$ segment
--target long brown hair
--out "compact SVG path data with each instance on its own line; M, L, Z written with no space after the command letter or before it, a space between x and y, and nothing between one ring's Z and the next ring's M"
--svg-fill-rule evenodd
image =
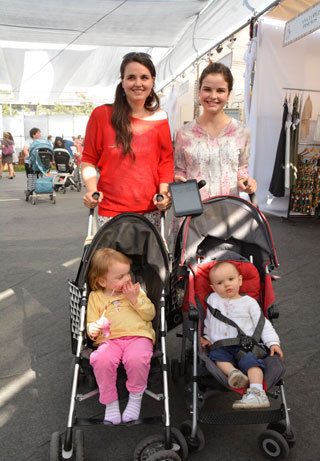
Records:
M116 132L116 145L117 147L121 146L123 150L124 155L131 153L134 159L135 156L131 146L131 142L133 134L130 119L129 119L131 108L127 101L126 96L122 87L122 81L117 86L115 94L115 100L113 104L113 112L111 120L112 125ZM120 78L123 80L126 67L130 62L137 62L144 66L149 70L152 77L156 78L156 73L155 68L150 58L144 53L130 53L124 57L120 67ZM152 88L150 95L146 99L144 106L147 110L153 113L159 108L160 104L158 97Z

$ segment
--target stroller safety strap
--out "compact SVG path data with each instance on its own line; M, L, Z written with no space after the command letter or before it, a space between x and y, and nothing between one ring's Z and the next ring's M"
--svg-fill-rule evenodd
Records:
M261 312L260 317L254 332L252 336L246 335L240 327L234 322L230 319L225 316L217 309L213 308L207 303L206 303L209 310L212 315L217 319L237 329L238 333L238 337L234 338L225 339L217 341L212 345L206 348L210 351L223 347L238 345L241 349L236 356L236 360L238 361L249 352L251 352L258 358L263 358L268 355L265 349L259 343L265 322L265 318L262 311Z

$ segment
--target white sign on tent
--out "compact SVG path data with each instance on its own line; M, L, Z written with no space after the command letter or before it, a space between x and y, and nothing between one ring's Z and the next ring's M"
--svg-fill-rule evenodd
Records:
M285 24L284 39L283 46L286 46L291 43L311 33L320 28L320 2L319 2Z

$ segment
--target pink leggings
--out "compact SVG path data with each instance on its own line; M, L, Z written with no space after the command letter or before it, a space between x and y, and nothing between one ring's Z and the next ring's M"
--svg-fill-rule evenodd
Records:
M107 404L118 399L116 384L117 374L117 368L122 360L127 376L126 388L130 393L137 393L142 391L146 388L150 365L150 361L153 354L153 345L151 339L143 337L133 336L126 336L124 337L108 340L100 344L98 348L90 356L90 363L94 370L95 377L99 388L100 396L99 401L103 404Z

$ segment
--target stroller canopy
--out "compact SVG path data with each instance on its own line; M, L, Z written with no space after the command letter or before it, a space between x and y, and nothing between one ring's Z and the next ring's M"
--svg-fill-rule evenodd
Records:
M204 201L204 211L201 215L191 218L190 217L185 220L181 231L181 240L177 242L180 246L181 258L180 265L183 265L186 261L194 263L199 254L199 247L206 239L210 238L224 242L228 242L232 241L235 246L239 242L244 243L249 247L252 245L257 246L264 255L265 262L268 258L275 266L278 266L275 250L267 221L261 212L253 205L249 202L239 197L229 196L218 196L220 197L211 198ZM232 250L235 248L228 248Z
M139 281L142 287L153 301L158 299L162 286L168 282L169 274L169 269L168 256L162 238L153 224L144 217L140 215L132 213L125 213L115 217L100 228L96 234L88 250L84 255L77 278L77 283L80 288L86 281L91 259L97 249L107 247L112 248L125 254L132 259L132 264L131 269L136 280Z
M53 158L53 149L51 144L49 141L42 139L35 139L31 144L29 148L29 161L33 171L35 172L39 171L45 175L50 171L51 162Z

